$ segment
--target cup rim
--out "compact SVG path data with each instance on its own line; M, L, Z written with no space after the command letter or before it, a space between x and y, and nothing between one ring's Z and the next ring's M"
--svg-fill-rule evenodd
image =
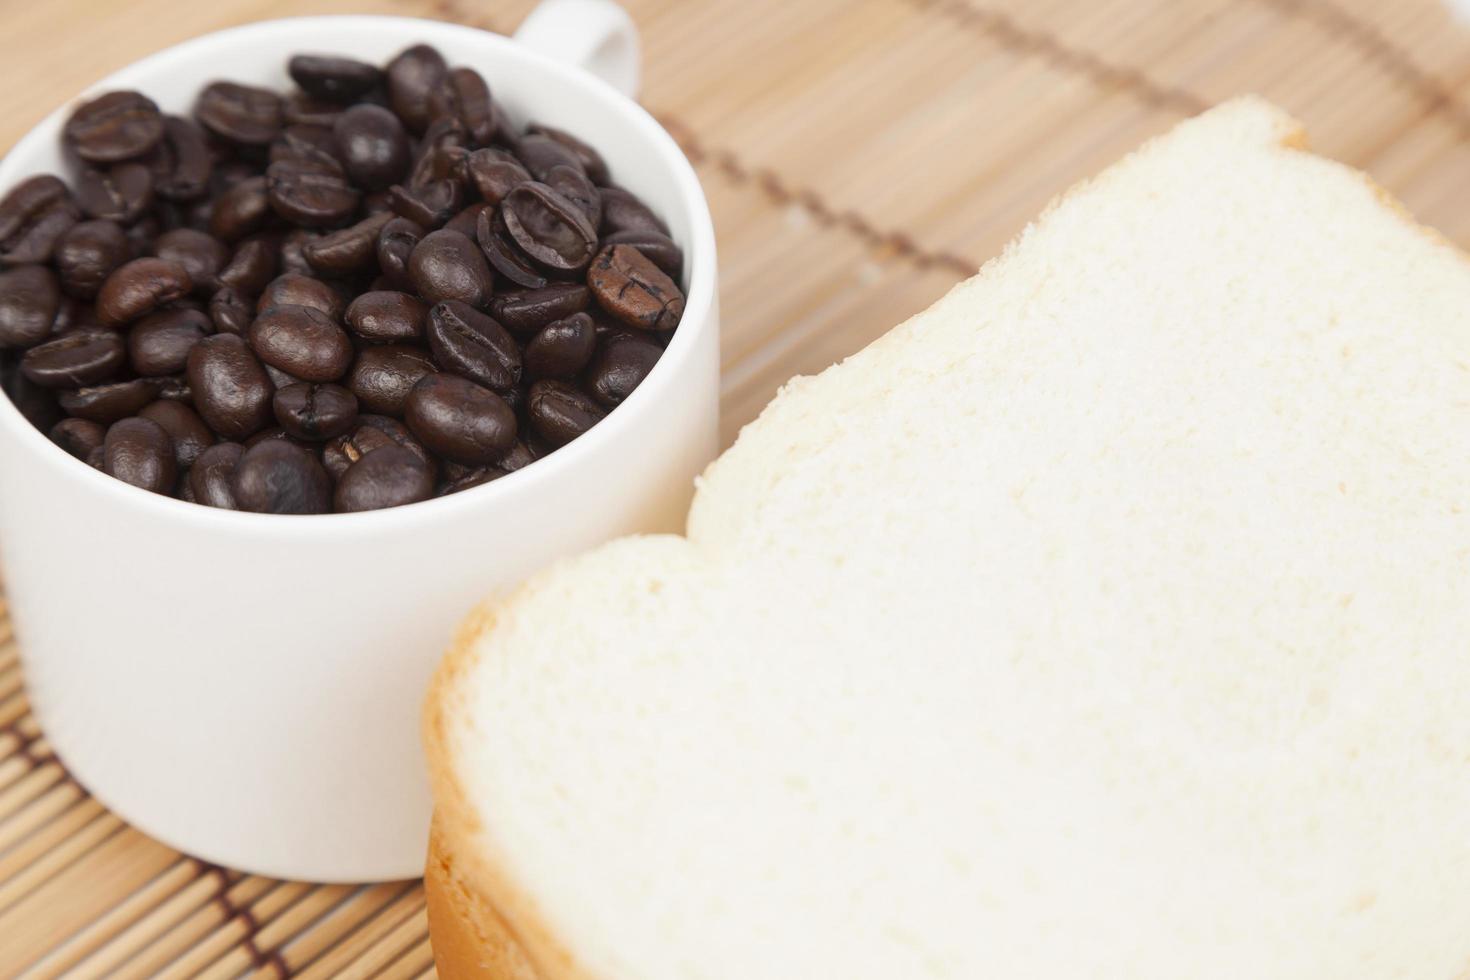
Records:
M407 505L354 513L285 515L226 510L150 492L101 473L59 447L25 418L10 398L0 394L0 426L13 431L20 446L33 450L40 464L59 467L65 477L75 479L152 519L178 521L206 530L276 535L290 538L356 535L469 517L514 496L535 492L536 485L563 477L603 443L618 438L652 408L676 371L690 369L700 333L713 328L715 306L716 242L708 205L695 169L673 138L642 105L590 73L517 43L513 38L480 28L417 17L349 14L274 18L202 34L151 53L94 82L56 108L22 136L0 159L0 194L28 175L20 163L46 141L57 141L66 118L79 99L113 88L154 84L173 59L275 39L280 32L305 28L352 27L391 33L409 43L412 34L452 36L496 49L496 53L576 85L617 112L631 136L651 145L670 165L680 205L688 215L691 233L684 248L688 273L685 316L657 364L633 393L588 432L530 465L477 487Z

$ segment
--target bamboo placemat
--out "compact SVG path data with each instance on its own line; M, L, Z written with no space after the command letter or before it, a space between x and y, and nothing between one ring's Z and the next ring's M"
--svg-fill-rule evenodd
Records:
M993 255L1052 195L1177 121L1235 93L1267 94L1306 122L1318 149L1365 169L1451 238L1470 246L1470 34L1453 26L1434 0L1387 3L1359 0L628 0L646 42L645 100L698 166L714 211L721 253L725 441L793 374L815 371L855 350L928 303ZM414 978L433 974L420 889L415 882L352 888L269 881L194 861L124 825L70 780L29 714L14 640L0 599L0 976L286 976ZM527 0L376 0L341 2L132 0L0 1L0 146L8 147L41 116L101 75L165 44L233 23L308 12L395 12L512 30L532 4Z

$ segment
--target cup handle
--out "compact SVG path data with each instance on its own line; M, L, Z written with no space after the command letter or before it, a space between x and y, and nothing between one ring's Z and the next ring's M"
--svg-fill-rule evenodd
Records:
M615 0L543 0L524 20L513 36L516 41L544 55L586 70L630 98L636 98L640 87L641 54L637 30L629 14Z

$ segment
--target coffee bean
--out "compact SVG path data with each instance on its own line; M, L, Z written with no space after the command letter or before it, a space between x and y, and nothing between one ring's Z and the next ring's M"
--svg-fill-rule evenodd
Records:
M431 96L447 73L447 66L442 56L432 47L420 44L407 49L390 61L386 68L386 79L389 105L406 126L415 133L422 133L432 119Z
M142 317L162 306L182 298L189 293L192 283L185 268L176 262L154 257L146 257L131 261L114 270L103 283L98 294L96 307L99 320L106 326L120 326Z
M349 227L329 234L302 247L303 256L317 273L327 276L347 276L371 271L376 265L376 247L380 231L394 216L390 211L368 217Z
M359 186L369 189L384 189L402 180L408 172L410 161L410 143L400 121L392 112L377 105L361 104L344 111L332 126L338 153L348 176Z
M352 393L339 385L296 383L276 390L273 400L273 408L276 419L289 436L304 441L317 442L343 435L354 426L358 415L358 401Z
M670 278L634 247L626 245L614 245L603 249L588 272L588 284L599 305L622 323L643 330L670 330L677 326L684 310L685 297Z
M604 210L601 229L606 235L624 231L652 231L668 237L670 229L640 199L625 189L614 186L606 186L599 189Z
M64 125L64 139L81 159L90 163L110 163L137 158L149 152L164 136L164 122L155 103L142 94L132 91L119 91L105 94L78 107Z
M71 455L80 460L86 461L89 455L102 446L107 429L98 423L78 418L66 418L51 427L49 434L51 440Z
M196 502L208 506L232 510L238 509L232 489L233 473L246 447L234 442L221 442L209 447L200 454L189 471L187 484Z
M590 228L597 229L601 219L601 204L599 192L590 180L581 170L564 165L560 165L552 168L545 178L546 185L559 193L580 208Z
M177 474L177 466L171 440L167 432L158 423L144 418L132 417L117 421L108 428L103 445L103 471L109 475L142 489L157 493L167 493L172 490Z
M208 310L215 332L243 335L248 328L255 315L255 301L233 287L223 286L214 293L210 300Z
M517 187L508 194L502 204L500 214L512 239L526 255L546 268L558 271L575 271L586 267L597 251L597 232L579 206L560 193L543 183L531 182Z
M408 396L419 380L437 370L433 361L419 348L400 345L365 347L358 354L345 382L364 410L376 414L401 417L405 414Z
M31 264L0 270L0 349L35 345L49 334L60 307L61 297L58 281L53 272L46 266Z
M331 284L311 276L288 272L271 281L262 293L257 303L257 310L261 312L280 306L302 306L317 310L333 321L340 320L345 307L344 298Z
M469 137L463 125L454 117L439 117L432 122L422 137L406 182L408 188L417 190L437 181L451 180L457 183L461 181L469 151L468 146Z
M587 377L587 391L604 407L611 409L622 403L653 369L664 351L657 344L630 334L616 334L607 338L598 349Z
M465 207L445 224L444 230L454 231L464 235L471 240L475 239L477 232L480 214L492 207L482 201Z
M368 414L359 416L356 425L350 432L329 441L322 448L322 462L334 479L340 479L348 467L367 454L386 445L397 445L409 450L432 470L436 467L428 451L401 422L388 417Z
M437 488L435 496L444 496L481 486L507 475L506 471L495 465L485 465L478 467L462 467L462 472L446 477Z
M288 61L288 71L291 77L308 95L329 102L350 104L365 95L378 85L382 73L374 66L346 57L323 55L295 55Z
M343 106L339 103L317 99L303 92L292 92L283 100L282 115L284 124L301 124L333 126L342 113Z
M526 415L534 432L555 447L562 446L583 434L605 416L605 411L593 400L575 387L561 381L543 380L535 383L530 390Z
M197 342L187 357L187 378L194 395L195 406L204 420L214 431L230 440L242 440L269 424L272 417L271 403L274 387L257 357L241 337L230 334L217 334Z
M265 176L258 176L245 179L235 184L215 199L208 227L209 232L218 238L232 243L261 230L273 213Z
M410 278L420 296L429 303L436 303L453 299L478 307L483 306L493 292L494 277L483 253L468 237L453 231L439 230L426 235L411 253L409 264Z
M143 318L127 332L128 359L136 373L147 376L168 376L185 371L190 350L210 332L210 318L198 311L186 309L171 309L160 311Z
M478 191L482 199L489 204L499 204L512 189L533 179L522 163L506 150L490 147L476 150L469 155L465 164L467 178Z
M488 209L480 213L476 238L491 267L499 274L518 286L530 289L538 289L546 286L548 281L530 262L509 237L500 209Z
M95 384L112 378L126 361L126 355L121 335L103 328L88 328L65 333L30 348L22 358L21 369L28 379L40 386L50 388L76 388Z
M381 275L389 282L400 288L411 286L408 264L414 249L428 232L424 227L405 218L395 217L385 225L379 235L376 254Z
M530 133L553 140L569 151L576 157L581 169L595 184L606 185L609 180L609 173L606 163L598 152L592 147L571 134L559 129L539 124L532 124L529 128ZM536 152L534 146L532 152Z
M515 148L516 155L524 164L536 181L543 181L555 166L569 166L581 171L582 163L580 157L561 141L544 134L531 133L518 141Z
M347 333L331 318L312 306L271 306L258 315L247 332L250 345L262 361L305 381L325 382L335 380L344 374L352 361L353 348Z
M161 234L155 241L152 254L159 258L175 262L185 269L196 294L208 297L219 287L218 274L231 257L231 251L225 243L205 232L186 227Z
M123 230L116 222L104 220L95 220L74 224L57 242L54 253L54 263L60 275L61 286L69 295L82 299L91 299L95 297L102 284L113 271L131 258L131 247Z
M488 308L492 316L511 331L524 335L533 334L552 322L563 319L586 309L590 301L590 291L583 284L559 283L536 289L498 294L491 299Z
M148 167L138 162L118 164L105 169L82 167L76 182L76 200L81 211L90 218L115 221L123 225L131 224L152 207L154 200L153 176Z
M403 505L428 499L433 495L434 479L432 471L409 450L394 444L375 449L348 467L337 484L334 500L337 512L359 512Z
M388 343L412 341L423 337L429 306L412 294L395 291L372 291L360 295L348 307L345 314L346 323L355 335L374 343Z
M278 252L278 267L282 275L291 274L308 277L315 277L315 271L305 257L304 249L321 238L327 233L305 228L296 228L281 237Z
M498 322L463 302L451 300L435 305L429 312L426 331L429 347L437 364L443 369L470 379L497 391L507 391L515 386L521 375L521 359L515 340ZM589 320L588 326L589 336L592 328Z
M218 272L217 279L221 286L234 288L246 294L256 294L263 290L276 275L277 265L277 249L271 241L258 237L239 242L230 259Z
M592 319L584 313L577 313L567 318L549 324L536 334L526 346L524 360L526 373L533 378L573 379L587 364L597 347L596 329Z
M20 370L20 357L19 352L0 350L0 391L11 400L24 418L38 430L47 431L63 417L55 393L34 384Z
M463 188L456 180L444 179L430 182L415 188L407 188L401 185L394 185L390 190L390 204L395 213L429 229L440 228L459 211L463 203Z
M269 163L291 162L314 172L344 175L344 168L336 153L335 139L332 128L326 126L302 124L294 124L285 127L270 146L268 155Z
M263 146L269 144L281 130L283 123L281 99L277 94L266 89L229 82L215 82L206 87L201 93L195 105L195 116L206 129L231 143L249 146Z
M448 72L432 90L430 98L430 116L451 116L462 125L474 145L484 146L494 138L497 120L492 110L491 94L482 76L472 69L460 67Z
M270 440L261 442L245 450L235 467L231 481L231 490L239 509L252 512L279 514L316 514L329 512L331 508L332 481L325 469L310 453L288 442Z
M606 235L602 238L602 246L623 244L635 247L663 271L677 282L682 275L683 263L683 252L668 236L656 231L634 229L616 232Z
M117 382L80 388L74 391L64 391L57 397L57 403L68 415L108 425L135 414L158 396L159 384L155 379L135 379L130 381Z
M432 451L457 461L469 464L489 463L504 455L514 444L516 432L515 414L503 399L490 390L459 376L441 373L427 375L414 387L407 401L406 421L411 431Z
M193 409L182 402L170 400L158 400L146 406L138 413L139 417L155 422L167 432L170 437L177 466L182 470L192 467L200 455L215 442L214 434Z
M344 176L316 171L310 165L295 161L272 163L266 172L269 202L277 214L291 222L313 228L334 226L349 218L356 210L361 195Z
M160 198L171 201L194 201L207 195L213 170L213 162L203 129L190 120L176 116L167 116L164 120L164 135L148 162L153 188Z
M76 222L77 208L66 185L52 175L36 175L22 182L0 200L0 263L19 264L45 262L50 258L57 242Z

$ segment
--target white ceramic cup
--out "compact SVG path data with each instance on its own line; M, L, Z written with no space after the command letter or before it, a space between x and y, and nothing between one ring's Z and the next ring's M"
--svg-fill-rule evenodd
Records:
M475 67L517 124L533 119L573 132L603 153L613 176L664 216L685 254L686 313L656 369L622 405L582 438L528 467L483 487L402 508L351 515L296 517L227 512L150 494L103 475L58 449L0 396L0 555L34 711L65 766L100 800L146 832L197 857L264 875L349 883L420 875L430 809L417 729L425 682L458 621L478 599L509 588L548 562L626 532L680 529L695 475L717 450L718 356L715 241L705 199L691 166L665 131L629 97L638 83L637 39L624 12L608 0L554 0L533 12L517 40L437 21L375 16L317 17L264 22L211 34L160 52L99 82L90 92L134 88L182 114L205 83L221 78L285 89L287 57L296 52L341 53L379 64L414 42L435 45L450 63ZM71 107L65 105L31 132L0 162L0 192L36 172L64 172L59 133Z

